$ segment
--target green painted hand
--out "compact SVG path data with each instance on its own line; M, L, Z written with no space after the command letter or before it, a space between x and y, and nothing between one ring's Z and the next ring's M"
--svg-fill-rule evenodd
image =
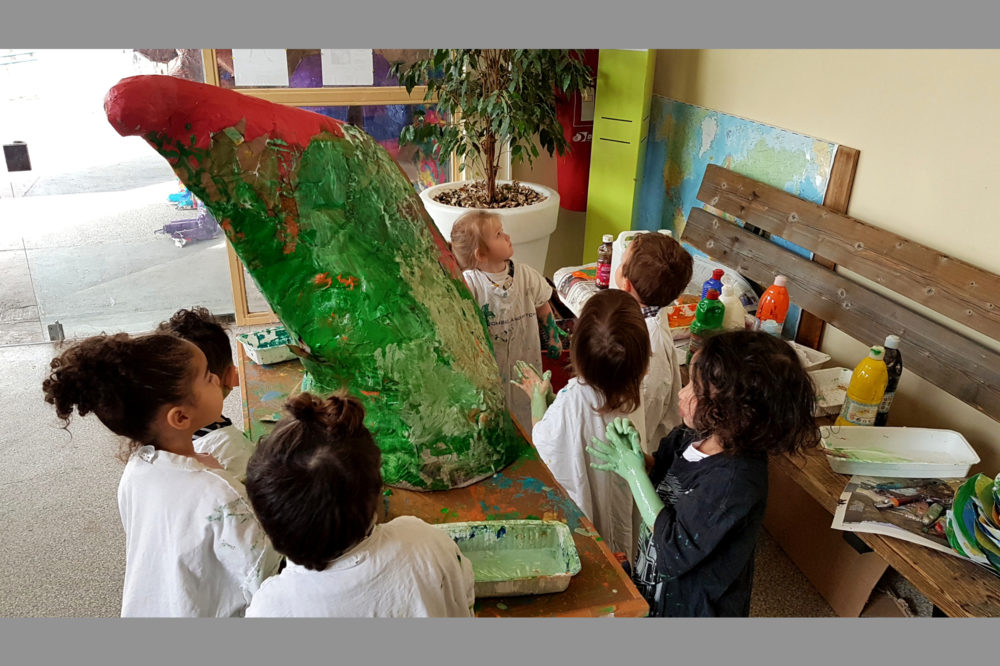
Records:
M520 388L528 395L531 401L532 425L540 421L548 406L554 399L550 381L551 374L550 370L539 374L539 370L532 365L521 360L517 360L513 368L516 379L512 379L511 383Z
M570 336L556 324L554 316L550 312L547 318L546 325L546 329L548 337L547 350L547 356L552 359L556 359L560 358L563 350L561 339Z
M652 529L657 515L663 508L664 504L657 494L646 472L644 455L639 434L629 419L618 417L606 426L605 436L609 444L595 437L591 439L594 446L585 447L587 451L601 463L590 462L592 468L617 473L628 482L645 524Z

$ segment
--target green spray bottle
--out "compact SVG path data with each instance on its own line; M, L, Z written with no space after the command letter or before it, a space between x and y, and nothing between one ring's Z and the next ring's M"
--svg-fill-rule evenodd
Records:
M706 339L721 332L725 313L725 306L719 299L719 292L714 289L708 289L705 298L700 301L696 309L694 321L690 324L690 339L686 362L689 364L694 354L703 346Z

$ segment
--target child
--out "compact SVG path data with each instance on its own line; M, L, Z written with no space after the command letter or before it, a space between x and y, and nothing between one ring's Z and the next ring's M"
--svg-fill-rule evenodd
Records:
M641 307L650 338L651 354L648 373L643 380L642 390L646 436L642 441L646 453L651 453L663 437L681 422L678 406L678 394L681 388L681 376L666 312L662 310L678 297L691 280L694 265L691 256L673 237L658 233L638 234L628 246L615 277L617 284L636 299Z
M288 556L287 568L263 584L247 611L247 617L471 617L474 601L473 567L446 533L412 516L400 516L385 524L375 525L382 487L381 453L363 423L364 409L358 399L336 394L324 400L304 391L285 404L290 414L259 442L247 468L247 488L253 507L278 550Z
M195 452L191 435L215 420L221 412L223 399L218 377L208 369L206 356L196 345L175 336L157 334L133 338L123 333L86 338L51 361L51 374L43 383L45 398L67 425L74 406L81 417L93 412L110 431L129 439L122 456L128 457L118 490L118 502L126 539L126 566L121 616L217 617L241 616L263 579L276 571L280 560L253 514L242 484L210 455Z
M209 311L201 306L177 311L168 321L160 323L155 332L175 335L195 344L206 356L209 371L219 378L224 398L228 396L234 387L239 385L239 374L234 364L229 338L221 325L217 323ZM234 426L231 420L221 413L213 423L195 431L193 438L196 452L210 455L242 482L245 478L246 466L254 448L252 444L242 431Z
M553 290L539 272L526 264L513 264L513 248L509 237L503 230L500 216L484 210L474 210L464 214L455 221L451 231L451 249L463 271L465 281L481 307L487 323L506 395L508 408L523 428L530 424L530 406L528 398L510 385L514 364L520 360L541 368L541 343L538 326L539 321L547 333L547 356L558 359L562 350L560 335L549 301Z
M609 289L596 293L586 303L575 325L570 352L572 366L576 374L553 400L547 372L541 376L527 364L519 363L520 387L532 398L532 441L540 456L572 499L592 522L613 552L635 553L632 522L632 501L628 485L623 479L592 470L588 465L591 459L584 449L593 437L603 435L607 425L616 418L631 415L642 425L640 384L648 365L650 353L649 339L638 304L632 297L620 290Z
M767 455L796 452L819 443L819 431L812 418L814 388L793 350L783 341L762 332L734 331L711 337L692 360L691 380L680 392L680 411L684 422L663 439L653 457L643 455L636 431L627 420L617 420L605 432L610 445L596 438L588 449L599 462L591 465L598 469L612 471L628 480L644 522L632 578L650 605L650 616L748 616L753 573L754 551L763 519L768 489Z

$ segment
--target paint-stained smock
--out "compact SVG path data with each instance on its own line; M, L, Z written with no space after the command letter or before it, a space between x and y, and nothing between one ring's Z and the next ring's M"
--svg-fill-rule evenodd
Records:
M385 524L376 525L370 535L322 571L310 570L289 560L282 572L264 582L247 611L247 617L472 617L474 601L474 576L471 562L463 555L447 533L413 516L400 516Z
M766 456L735 456L724 453L705 456L692 447L698 438L694 431L681 425L663 439L654 457L650 478L665 506L656 517L652 532L644 526L640 533L638 554L633 569L633 581L650 606L650 616L697 617L747 617L749 613L755 547L763 520L768 488L768 472Z
M118 502L126 540L126 566L121 615L125 617L215 617L242 616L252 596L266 577L275 573L281 560L252 511L244 486L229 471L207 467L195 459L144 446L128 460L118 488Z
M574 377L561 389L541 420L532 428L532 441L541 458L572 499L593 523L598 532L613 552L625 552L630 558L635 552L632 518L633 499L627 482L618 475L589 467L591 462L603 462L593 458L584 448L592 444L593 436L606 441L605 433L607 424L617 417L630 417L643 439L645 427L642 407L631 413L617 412L602 414L597 410L604 404L604 397L599 391Z
M501 288L508 276L508 271L492 274L475 269L463 271L464 279L482 309L487 324L505 391L508 407L523 427L528 430L531 426L530 400L523 390L511 384L512 370L517 360L523 360L541 370L541 345L536 310L548 302L552 294L552 288L538 271L528 265L510 261L509 268L513 267L513 282L508 289Z
M195 432L193 436L193 445L197 453L212 455L226 470L234 475L241 483L245 483L247 464L256 447L253 444L240 429L233 425L227 417Z
M681 387L681 377L674 344L665 309L660 309L657 314L645 317L651 345L651 353L648 371L642 382L642 397L645 414L646 431L649 436L643 439L643 450L650 454L654 452L658 444L673 428L682 423L678 405L678 397Z

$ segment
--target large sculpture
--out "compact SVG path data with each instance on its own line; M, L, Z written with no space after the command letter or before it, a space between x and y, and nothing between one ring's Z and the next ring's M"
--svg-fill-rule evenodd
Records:
M425 490L459 487L489 476L513 460L522 442L507 412L500 377L480 310L462 280L458 266L406 177L388 153L363 131L326 116L257 99L233 91L166 76L140 76L123 79L108 92L104 106L109 120L122 136L140 135L167 159L182 182L208 206L278 318L297 341L313 390L322 393L344 388L365 402L368 424L383 452L383 477L390 485Z

